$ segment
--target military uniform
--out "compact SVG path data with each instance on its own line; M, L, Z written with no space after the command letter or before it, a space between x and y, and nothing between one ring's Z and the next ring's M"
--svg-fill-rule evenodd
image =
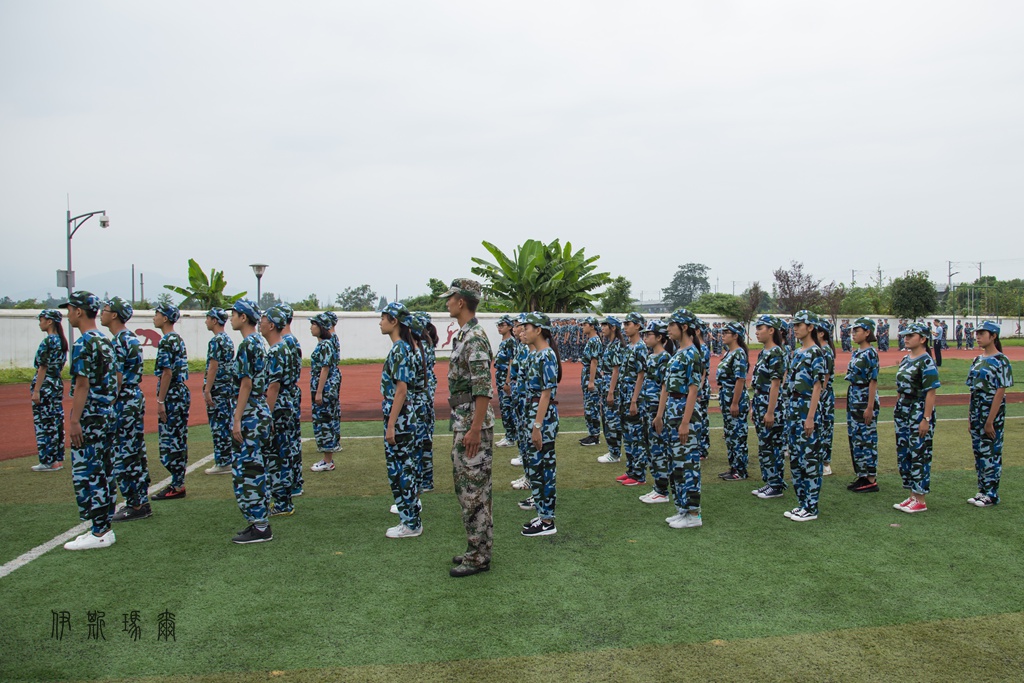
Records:
M609 456L616 460L620 457L621 451L622 417L620 404L616 396L612 396L609 404L609 393L613 370L621 367L625 356L625 345L618 339L614 339L605 344L599 363L598 383L597 387L602 406L602 415L603 430ZM619 322L613 318L609 318L615 327L621 327Z
M494 361L495 373L495 382L499 395L499 403L502 421L505 432L505 441L511 443L516 432L516 423L514 403L511 390L507 394L504 388L504 384L511 384L509 375L510 365L517 350L517 342L512 335L500 342ZM499 322L513 327L513 320L508 316L503 316Z
M975 459L979 494L974 500L982 496L987 496L989 504L999 503L999 485L1001 476L1003 441L1005 418L1005 399L997 406L992 406L999 388L1007 389L1013 385L1012 367L1006 356L1001 353L992 356L978 355L972 363L966 383L971 393L969 416L969 427ZM993 421L994 437L988 437L985 433L985 425L995 409ZM980 330L995 328L995 334L999 334L999 328L994 323L986 322L979 326Z
M510 376L512 380L512 393L515 410L515 422L516 426L515 439L520 458L524 458L529 447L530 431L525 415L525 399L526 373L530 362L531 352L527 344L517 342L516 353L510 366ZM519 317L524 318L525 314Z
M707 344L701 344L699 351L702 358L701 382L697 398L697 413L701 422L700 439L700 459L706 459L710 451L710 417L709 412L711 391L710 382L711 350ZM698 320L697 324L701 326L702 331L707 329L707 325Z
M741 380L745 381L749 366L749 362L744 348L738 347L727 352L718 365L716 378L719 388L719 398L723 420L725 442L727 449L730 470L742 478L747 478L748 456L748 426L747 417L749 406L746 391L741 392L739 406L739 415L733 418L731 411L737 382Z
M289 332L282 335L283 341L289 345L295 358L286 369L286 379L290 390L289 401L295 408L289 415L287 425L288 436L287 440L290 445L288 470L292 495L301 495L303 488L301 418L301 411L302 395L298 383L301 378L301 371L303 356L301 345L295 335ZM290 325L293 320L293 309L287 303L281 303L276 306L285 314L286 324Z
M844 352L852 352L852 331L848 320L843 320L840 326L840 335L841 347Z
M929 354L925 352L915 358L908 356L901 361L896 377L898 397L894 412L894 419L899 470L903 481L903 487L918 495L926 495L929 491L935 416L933 411L931 415L924 415L927 393L940 387L937 368ZM902 335L915 334L928 335L924 325L913 324L906 327ZM918 426L926 418L929 424L928 431L924 437L919 436Z
M437 381L435 372L436 354L434 346L423 332L431 321L429 314L425 312L417 312L413 314L417 327L414 333L420 345L420 351L424 366L425 380L425 390L412 397L421 416L415 421L416 435L415 457L417 480L420 492L434 490L433 445L433 437L436 417L434 407Z
M281 513L285 514L293 510L292 496L293 484L293 447L294 435L291 425L292 417L297 411L295 395L299 392L297 382L301 362L293 348L283 337L268 350L266 370L266 385L268 390L278 384L278 393L271 412L272 430L272 446L270 451L264 454L265 470L270 496L275 514ZM273 306L263 314L279 331L285 324L284 312Z
M113 471L127 506L131 508L139 508L149 502L148 490L151 482L148 467L144 431L145 400L140 384L143 373L141 344L134 333L126 328L115 334L112 345L115 359L115 372L122 374L121 386L114 405L115 425L115 453Z
M639 409L640 400L638 396L638 410L636 416L630 415L630 406L640 373L646 372L647 347L642 338L636 342L626 346L617 387L619 411L622 418L624 447L626 458L626 467L627 483L631 484L630 479L639 483L646 483L646 471L650 463L650 457L644 435L644 421ZM626 321L635 322L643 330L644 320L639 314L631 313L626 317Z
M557 403L557 390L559 363L554 350L549 347L532 354L526 371L525 390L525 419L531 430L531 439L523 463L531 488L533 502L540 520L553 520L555 516L556 496L556 462L555 443L559 425ZM531 313L527 318L527 322L542 327L551 325L544 314ZM550 391L550 400L545 414L538 415L539 402L544 391ZM542 446L538 449L532 440L532 430L534 424L540 424Z
M322 401L318 404L314 400L311 407L314 437L318 453L334 453L340 449L340 399L341 373L339 367L340 358L338 350L332 338L324 339L320 338L311 356L310 395L315 397L319 389L320 376L322 369L327 368L328 372L321 395ZM321 314L312 319L321 329L327 330L331 328L330 319Z
M870 424L865 422L864 415L867 408L871 382L877 382L879 370L879 357L873 346L862 349L855 349L852 353L845 378L849 383L846 414L849 445L855 478L875 478L877 474L878 450L878 436L877 425L879 410L879 403L877 392L871 410L873 415ZM870 319L858 319L854 326L871 331L874 324Z
M163 372L169 369L171 373L170 384L164 400L167 421L158 423L159 450L161 462L171 475L171 488L178 490L184 488L188 454L188 420L191 402L191 396L186 383L189 377L186 346L177 332L172 331L164 335L158 346L155 370L157 378L157 392L159 396L163 381ZM178 320L179 314L175 307L160 310L172 324Z
M810 404L815 384L824 385L827 368L825 356L820 347L812 346L806 349L798 348L793 353L788 373L786 391L788 400L787 411L787 426L791 473L798 504L798 508L811 516L817 516L823 468L820 440L823 421L821 402L815 407L814 426L809 436L804 432L804 423L810 411ZM794 317L794 321L817 325L817 319L807 311L800 311Z
M215 466L220 467L231 467L233 446L231 433L234 409L237 403L237 397L232 372L235 356L235 348L232 339L224 332L214 333L208 344L206 364L207 373L204 377L204 389L209 385L213 405L207 405L207 414L214 446ZM214 318L222 325L226 324L227 316L223 310L214 308L208 311L207 315ZM217 361L217 370L214 377L208 377L210 361Z
M752 374L753 397L752 402L752 415L758 439L758 456L762 479L767 486L780 493L787 487L784 476L784 455L786 436L785 405L786 401L785 380L787 364L787 352L784 346L775 346L769 349L763 349L759 352ZM765 421L770 403L770 394L773 381L779 381L779 386L773 416L774 420L771 427L766 426ZM765 325L779 329L780 325L778 320L770 316L763 316L757 322L758 326Z
M692 409L688 434L686 442L680 441L679 429L687 404L689 387L701 385L703 372L703 359L699 347L692 345L680 349L672 356L667 365L664 385L668 393L663 419L664 427L662 434L671 456L671 470L670 477L676 509L679 514L691 513L699 515L701 510L701 469L700 456L702 424L697 406Z
M886 352L889 350L890 342L890 325L885 319L881 319L878 324L877 329L878 348L879 352Z
M665 378L671 355L663 351L656 354L648 354L645 360L645 374L638 403L643 423L643 435L646 441L646 452L649 456L650 466L653 482L653 491L662 496L669 496L669 479L672 468L670 454L663 434L654 429L653 421L656 416L659 404L661 388ZM652 321L647 327L647 331L665 335L664 324Z
M51 467L64 461L65 449L64 413L63 406L64 385L61 375L68 354L62 347L61 337L56 334L48 334L40 344L35 355L33 366L37 369L41 366L46 365L46 372L39 387L41 401L32 404L32 410L39 464ZM46 317L59 325L63 315L58 311L49 309L43 311L39 317ZM36 379L34 375L30 387L30 395L35 393Z
M962 321L958 321L955 328L955 338L958 351L963 348L964 334L964 326Z
M234 491L238 507L247 521L252 525L264 525L268 522L269 510L266 458L274 453L272 417L266 399L266 391L268 383L268 348L265 339L256 332L247 336L238 347L233 375L236 385L236 395L246 377L251 381L251 390L241 416L241 441L235 440L232 465ZM254 314L259 320L259 310L250 302L244 302L242 308L237 301L234 309L247 314Z
M581 377L581 389L583 393L584 415L589 438L596 439L600 437L602 422L601 418L603 401L600 392L600 381L601 376L600 361L603 355L603 347L599 334L587 339L580 354L580 360L582 364ZM598 369L593 392L588 389L591 363L594 359L598 360ZM597 321L592 318L586 321L596 326Z
M822 466L830 466L832 457L835 422L835 395L834 388L835 354L833 349L825 343L821 348L825 360L827 378L821 394L821 402L819 408L822 419L822 432L820 442L822 450ZM823 324L828 330L828 323Z
M972 350L975 345L975 331L973 323L966 323L964 329L965 340L967 349Z

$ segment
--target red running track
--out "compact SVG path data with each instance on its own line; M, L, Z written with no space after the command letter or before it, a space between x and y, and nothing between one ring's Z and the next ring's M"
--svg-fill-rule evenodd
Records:
M0 449L0 461L36 454L28 384L0 385L0 431L4 436ZM381 418L379 382L382 368L380 364L342 366L342 421L376 420ZM583 411L580 377L582 366L578 363L564 363L558 397L560 414L569 417L582 417ZM193 374L187 383L193 396L189 424L200 425L208 423L202 396L202 374ZM144 429L148 433L157 432L156 403L156 377L146 376L142 384L148 407ZM436 413L439 420L446 420L449 415L446 384L448 362L439 359L436 366L439 388L436 404ZM300 384L303 394L301 420L310 421L309 368L304 368ZM903 354L895 349L880 354L883 367L898 365ZM977 355L977 350L965 351L948 350L944 352L944 358L970 359ZM966 396L939 396L941 405L966 404ZM1006 354L1014 361L1024 360L1024 347L1007 347ZM846 370L848 354L840 352L837 361L837 377L842 377ZM1015 392L1007 397L1011 401L1024 401L1024 393ZM711 376L713 381L719 358L712 358ZM70 410L70 399L66 398L64 404L66 415ZM751 351L751 366L756 358L756 351ZM841 381L836 387L844 392ZM840 398L838 407L845 407ZM885 400L882 405L892 405Z

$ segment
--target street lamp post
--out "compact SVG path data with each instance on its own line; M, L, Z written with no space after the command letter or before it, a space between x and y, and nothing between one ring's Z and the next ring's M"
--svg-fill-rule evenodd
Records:
M256 305L260 307L261 293L261 279L268 265L260 263L250 264L257 279L257 296Z
M101 228L105 229L109 227L110 222L105 210L95 211L72 217L70 209L68 209L66 219L67 270L57 270L57 287L66 287L69 300L75 285L75 276L72 266L72 239L80 227L90 218L95 215L100 215L99 223ZM74 332L69 320L68 327L68 338L70 344L74 339Z

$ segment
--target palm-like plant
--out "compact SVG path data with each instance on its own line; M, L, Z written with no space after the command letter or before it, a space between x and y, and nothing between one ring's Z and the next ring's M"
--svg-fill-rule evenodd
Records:
M226 295L224 291L226 284L223 272L212 268L208 277L201 267L194 259L189 259L189 278L190 288L186 288L164 284L164 288L185 297L180 305L184 307L192 303L196 303L205 308L219 307L228 308L235 302L245 296L247 292L243 292L233 295Z
M488 281L485 291L489 294L509 301L513 310L528 311L539 310L551 313L562 313L588 309L597 297L592 292L610 282L610 273L595 273L598 256L586 257L583 248L573 253L571 242L562 247L557 239L547 245L537 240L528 240L518 247L510 257L495 245L486 241L481 243L495 259L495 263L475 257L471 260L478 265L470 270Z

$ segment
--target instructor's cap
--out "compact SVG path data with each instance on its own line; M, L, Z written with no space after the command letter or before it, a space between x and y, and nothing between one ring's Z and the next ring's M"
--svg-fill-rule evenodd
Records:
M134 310L131 304L119 296L115 296L106 302L104 306L109 306L110 310L124 323L128 322L133 316Z
M458 278L453 280L449 289L440 296L445 299L457 294L466 298L478 301L481 299L482 291L482 285L478 282L474 280L466 278Z
M87 291L81 290L72 293L66 302L59 305L59 308L65 308L74 307L89 312L99 312L102 306L102 303L99 297Z

